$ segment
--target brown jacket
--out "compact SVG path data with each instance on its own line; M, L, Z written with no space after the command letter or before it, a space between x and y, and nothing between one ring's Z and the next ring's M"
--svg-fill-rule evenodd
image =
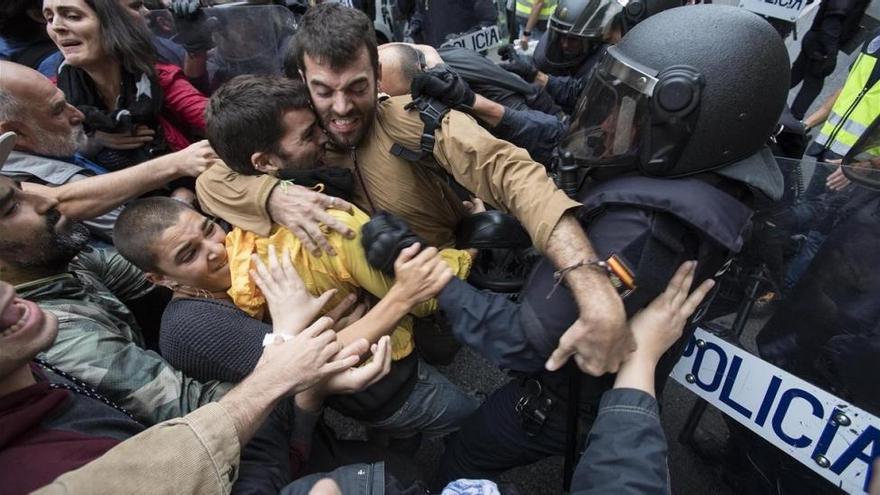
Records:
M393 143L399 143L409 149L418 150L423 125L416 110L407 111L403 107L411 101L409 95L381 100L377 106L376 119L360 146L349 153L329 152L326 160L330 165L351 168L355 171L354 204L371 213L383 209L404 218L416 233L434 246L447 247L454 244L454 228L467 213L458 197L446 182L438 165L454 177L456 181L488 204L512 214L521 221L538 249L544 250L551 232L565 211L578 205L555 186L542 165L532 160L526 151L492 136L471 117L457 111L450 111L437 131L433 156L414 164L389 153ZM272 226L266 206L269 195L278 180L271 176L245 176L216 164L197 179L197 194L203 209L237 226L265 237Z

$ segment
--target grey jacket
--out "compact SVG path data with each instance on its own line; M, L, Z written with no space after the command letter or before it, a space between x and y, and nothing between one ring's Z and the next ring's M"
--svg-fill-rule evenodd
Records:
M2 169L2 174L15 180L23 182L32 182L54 187L81 180L94 175L94 173L73 163L58 159L35 155L19 151L13 151L9 156ZM119 207L103 215L83 222L94 236L100 240L112 242L112 231L122 207Z
M651 395L639 390L622 388L609 390L603 394L597 416L587 439L587 446L576 468L571 487L571 495L627 494L669 494L670 490L667 460L668 447L660 421L657 401Z

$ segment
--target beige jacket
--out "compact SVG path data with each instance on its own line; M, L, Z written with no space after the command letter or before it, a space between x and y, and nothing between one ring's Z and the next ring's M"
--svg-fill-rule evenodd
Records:
M230 493L233 482L237 479L240 451L236 428L223 406L218 403L210 403L185 416L158 424L119 444L97 459L76 470L64 474L48 485L34 492L39 495L72 494L104 494L139 493L168 494L221 494Z
M393 144L398 143L412 150L418 150L423 125L416 110L407 111L403 107L411 101L409 95L381 100L378 104L376 118L361 146L349 153L328 153L327 161L330 165L351 168L355 173L354 203L366 211L386 210L405 219L416 233L434 246L445 247L454 245L454 228L467 213L438 166L453 176L457 182L488 204L512 214L522 222L538 249L543 251L552 230L565 212L578 205L555 186L542 165L532 160L526 151L492 136L471 117L458 111L450 111L435 134L436 140L433 156L414 164L389 153ZM203 209L237 226L264 236L269 234L271 223L266 207L268 196L279 180L271 176L244 176L220 165L216 165L197 178L197 194Z

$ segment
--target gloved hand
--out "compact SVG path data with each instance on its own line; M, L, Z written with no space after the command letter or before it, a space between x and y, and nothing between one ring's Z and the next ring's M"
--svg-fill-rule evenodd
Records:
M531 58L517 53L512 45L508 44L500 48L498 51L499 56L507 62L498 64L500 67L519 76L527 82L534 82L538 70L534 65Z
M427 246L409 227L404 221L387 212L379 212L366 224L361 229L361 241L367 260L371 266L390 276L394 277L394 265L395 261L402 250L418 242L422 247Z
M201 7L198 0L172 0L169 9L173 13L177 34L171 39L179 44L189 53L204 52L214 47L213 34L219 26L218 18L207 16Z
M415 76L411 84L412 99L416 99L423 95L434 98L452 108L472 107L475 100L475 94L464 80L455 72L443 63Z

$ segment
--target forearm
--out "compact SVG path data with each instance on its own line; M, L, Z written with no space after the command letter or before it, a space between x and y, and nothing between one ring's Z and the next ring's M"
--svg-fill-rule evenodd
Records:
M842 88L836 91L826 99L820 107L815 112L804 119L804 124L809 128L817 127L826 121L832 110L834 105L842 90Z
M540 12L543 8L545 2L542 0L535 0L532 7L529 18L527 20L524 30L530 33L538 22L540 16Z
M107 213L127 201L152 190L159 189L169 182L182 176L175 164L175 154L163 156L142 164L119 171L88 178L84 180L69 183L49 190L54 198L59 202L58 209L65 215L74 219L89 219Z
M226 394L219 402L227 412L235 427L240 445L247 444L272 411L279 400L284 396L287 389L280 384L267 382L261 375L258 367L254 372Z
M565 214L559 221L550 235L547 246L546 255L559 270L582 261L597 259L597 255L580 224L572 214ZM571 270L565 275L565 279L581 310L585 307L584 303L593 293L614 290L607 276L601 271L590 266L584 266Z
M656 398L655 387L655 370L658 359L642 356L638 350L629 355L627 359L621 367L617 374L613 388L618 389L634 389L642 391Z
M476 94L474 103L470 112L471 114L487 124L491 128L497 127L503 118L505 111L505 107L478 94Z
M198 52L196 53L187 53L184 59L184 64L183 71L187 78L191 80L197 80L203 77L207 72L207 52Z
M338 341L344 347L361 338L367 339L372 344L377 342L382 336L390 334L400 320L411 310L411 306L405 302L399 295L398 289L393 287L375 306L356 322L337 332Z

